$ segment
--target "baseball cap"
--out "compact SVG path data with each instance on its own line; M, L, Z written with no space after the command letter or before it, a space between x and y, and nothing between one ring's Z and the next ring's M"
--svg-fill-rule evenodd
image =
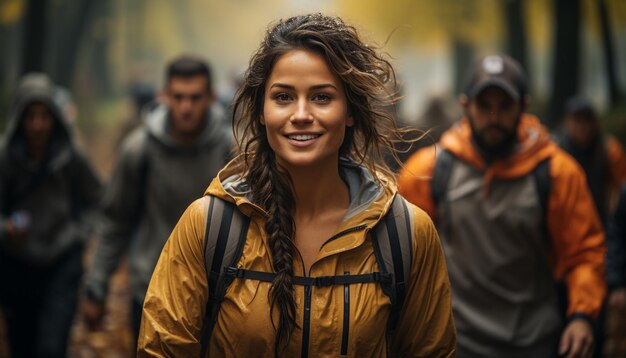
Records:
M470 99L474 98L487 88L491 86L495 86L502 89L516 101L522 99L527 93L527 87L525 74L518 62L505 55L489 55L481 58L473 64L469 71L463 93Z
M596 114L593 105L589 99L583 96L574 96L566 101L564 111L566 115L571 114L576 114L584 116L588 118L596 118Z

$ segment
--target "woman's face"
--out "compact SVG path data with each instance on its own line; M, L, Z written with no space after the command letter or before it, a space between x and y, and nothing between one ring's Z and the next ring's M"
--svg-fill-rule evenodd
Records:
M348 112L348 104L342 83L336 74L331 71L324 58L319 54L308 50L299 49L288 52L279 57L274 66L265 87L264 107L261 122L266 128L269 143L276 155L278 163L288 169L324 165L336 165L340 148L344 139L346 128L353 125L353 120Z

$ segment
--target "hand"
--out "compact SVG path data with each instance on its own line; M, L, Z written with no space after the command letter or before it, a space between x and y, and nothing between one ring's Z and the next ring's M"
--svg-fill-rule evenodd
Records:
M609 307L614 308L619 310L623 310L626 309L626 288L622 287L622 288L615 289L610 295L608 301Z
M6 220L4 224L5 229L8 239L9 243L14 246L17 246L23 243L26 238L28 233L27 229L19 229L14 225L12 220Z
M83 296L80 303L80 311L85 322L89 330L95 330L100 329L105 312L105 307L104 303L98 302L85 296Z
M592 356L593 350L593 333L591 325L588 321L578 318L580 319L573 319L566 327L561 337L559 348L559 355L568 358L588 358Z

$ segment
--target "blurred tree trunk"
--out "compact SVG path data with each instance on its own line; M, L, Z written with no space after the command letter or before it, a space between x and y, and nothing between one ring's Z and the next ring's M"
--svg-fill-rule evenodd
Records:
M0 51L3 55L0 58L0 133L2 133L8 120L10 111L9 106L9 95L12 84L9 83L7 69L9 66L10 60L9 55L13 55L9 48L10 37L8 35L8 31L6 27L0 25ZM2 347L0 347L0 357L4 352Z
M107 1L98 1L95 11L98 15L94 20L98 30L92 36L92 51L89 64L95 76L97 85L99 86L98 91L101 95L108 96L113 93L113 88L111 72L109 60L109 42L110 34L109 19L111 15L111 2Z
M58 84L67 88L71 87L76 69L81 46L83 43L84 35L89 32L88 28L93 18L93 11L96 0L80 0L70 2L69 6L65 9L67 12L60 22L59 26L64 22L61 34L61 41L59 41L57 56L55 64L54 75L55 79Z
M556 31L555 38L555 44L553 56L553 74L552 95L547 123L550 127L554 127L561 119L563 112L563 106L567 99L577 93L579 84L580 43L581 5L580 0L555 0Z
M28 0L24 26L25 26L22 46L22 65L21 72L22 74L33 71L43 71L46 35L46 12L48 3L47 0Z
M126 13L128 14L127 34L128 61L131 62L135 61L140 62L149 60L148 50L147 52L145 29L149 27L147 16L148 13L146 0L136 0L132 1L129 1L124 4Z
M528 66L526 52L527 43L524 23L523 8L523 0L507 0L505 3L505 21L508 32L508 52L512 58L518 61L528 74L529 69Z
M466 74L472 63L474 53L473 48L470 43L460 38L455 36L453 40L453 55L454 77L454 88L455 94L459 94L464 90L463 86L465 85L466 78Z
M615 62L615 55L613 42L613 38L611 30L610 22L606 0L599 0L597 1L600 18L601 32L603 44L606 69L607 79L609 87L609 105L610 107L616 104L621 100L618 82L617 70Z
M7 27L0 25L0 51L3 55L0 58L0 91L4 91L4 87L7 85L7 81L6 70L10 61L9 56L8 55L12 53L9 50L9 43L10 39L8 35L8 31Z
M195 45L202 43L200 36L201 31L195 31L193 24L189 19L189 15L193 13L194 9L193 5L195 5L190 1L183 2L177 2L170 5L172 9L172 13L174 14L178 27L180 30L184 39L186 39L187 43Z

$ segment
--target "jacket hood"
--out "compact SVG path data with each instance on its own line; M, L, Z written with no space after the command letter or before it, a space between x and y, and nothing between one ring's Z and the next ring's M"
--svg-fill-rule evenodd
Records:
M176 149L188 149L189 146L181 143L174 138L170 133L169 128L169 113L168 108L164 105L158 105L144 115L144 123L149 133L162 144L168 147ZM201 147L212 144L216 141L222 140L223 136L232 136L228 131L228 127L225 121L225 110L218 104L213 104L207 109L206 116L206 124L198 140L192 147Z
M377 181L369 170L350 159L341 157L339 163L339 173L349 189L350 204L339 230L357 225L365 225L369 228L373 227L387 212L390 208L394 197L397 191L397 187L394 181L380 174ZM248 185L241 176L242 171L243 157L239 156L231 161L218 175L211 183L205 192L205 195L213 195L236 204L243 213L248 216L259 215L268 216L263 209L251 202L251 197Z
M508 157L496 160L487 166L472 139L472 131L468 118L462 118L460 122L444 133L440 142L441 147L448 150L458 158L481 170L485 171L486 186L493 178L510 179L517 178L527 175L541 162L554 154L557 147L555 143L550 140L549 133L536 116L524 113L517 128L517 143L512 154Z
M72 129L60 106L55 100L55 93L56 89L46 74L40 73L31 73L24 76L19 85L16 94L13 108L3 138L3 150L7 151L11 156L21 161L27 159L27 144L21 129L25 111L31 103L41 103L47 106L55 120L56 124L50 142L50 153L49 157L54 161L67 156L73 146Z

